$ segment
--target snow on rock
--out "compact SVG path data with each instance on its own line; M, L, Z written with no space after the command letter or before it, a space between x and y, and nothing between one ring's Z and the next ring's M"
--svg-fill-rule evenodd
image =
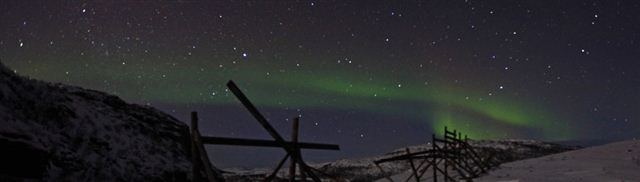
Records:
M491 172L487 175L474 181L515 181L524 182L532 181L565 182L587 182L591 181L595 182L606 181L640 181L640 140L630 140L577 150L530 159L503 164L496 170Z
M188 127L174 118L153 108L127 103L117 97L100 92L61 84L54 84L20 77L0 63L0 162L0 181L9 181L29 179L53 181L179 181L186 180L190 170Z

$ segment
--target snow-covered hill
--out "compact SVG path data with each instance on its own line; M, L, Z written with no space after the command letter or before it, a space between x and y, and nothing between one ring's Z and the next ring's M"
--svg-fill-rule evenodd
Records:
M503 164L496 170L491 172L487 175L476 180L477 181L484 181L525 182L529 181L568 182L584 182L591 181L595 182L608 181L640 181L640 140L630 140L577 150L550 155L542 157Z
M400 162L384 163L380 164L378 168L372 161L404 154L406 149L402 148L382 155L373 157L356 159L346 159L320 164L309 164L312 166L338 179L348 181L373 181L383 179L387 177L392 177L401 178L404 182L405 176L410 168L409 163L404 161ZM469 142L471 146L475 148L479 155L491 155L496 157L497 162L502 163L536 157L562 152L574 149L576 147L568 147L556 144L530 140L483 140L475 141L473 140ZM241 171L235 170L227 170L236 172L236 174L227 174L228 178L240 181L249 181L261 179L267 173L272 172L267 169L258 169L256 170L245 170ZM428 144L407 147L411 151L420 151L430 149L432 145ZM286 169L281 170L280 176L286 176Z
M100 92L61 84L53 84L21 77L0 64L0 181L10 181L26 179L45 179L49 181L178 181L186 180L190 165L188 158L189 152L188 127L174 118L150 107L126 103L117 97Z

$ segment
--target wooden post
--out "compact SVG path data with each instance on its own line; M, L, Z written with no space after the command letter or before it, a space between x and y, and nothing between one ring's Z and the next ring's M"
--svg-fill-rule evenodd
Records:
M444 159L444 171L443 175L445 176L444 181L447 182L448 170L448 165L450 161L449 157L450 153L450 144L451 143L447 142L444 145L444 154L445 152ZM448 131L445 126L445 140L446 141L450 140L446 137L448 135L451 135L446 131ZM455 135L455 131L454 129L454 133Z
M434 182L437 182L437 157L435 157L434 156L432 164L433 163L434 164L433 169L433 176ZM435 134L432 134L432 149L437 149L435 141ZM441 152L436 150L436 153L438 154Z
M291 141L292 146L293 150L292 156L290 161L289 176L289 180L292 182L296 181L295 180L296 170L297 159L300 151L297 145L298 141L299 125L299 117L295 117L292 124Z
M463 164L462 163L462 152L461 154L462 147L462 143L463 141L462 136L462 132L459 132L457 137L456 146L456 163L459 165Z
M207 181L220 182L225 181L222 175L222 171L218 169L213 167L207 154L203 144L202 145L201 136L198 129L198 121L197 112L192 112L191 115L192 132L191 130L192 142L192 157L194 181ZM205 171L204 172L206 179L201 176L201 171Z
M204 181L200 173L202 168L200 160L200 156L196 141L196 136L198 129L198 123L197 112L193 111L195 112L191 112L191 150L192 154L191 158L192 162L192 172L193 178L191 179L195 182L197 182Z
M192 111L191 114L191 124L192 130L198 131L198 116L196 111Z

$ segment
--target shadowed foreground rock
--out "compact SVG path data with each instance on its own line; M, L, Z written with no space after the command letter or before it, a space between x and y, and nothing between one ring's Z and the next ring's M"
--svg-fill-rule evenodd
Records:
M180 181L187 180L190 169L188 127L174 118L153 108L127 103L117 97L100 92L61 84L53 84L21 77L0 64L0 126L0 181L11 181L29 179L59 181Z

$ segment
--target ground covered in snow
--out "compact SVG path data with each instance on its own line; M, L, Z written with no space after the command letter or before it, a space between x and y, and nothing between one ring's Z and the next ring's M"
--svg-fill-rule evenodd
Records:
M394 181L403 181L408 177L410 166L408 162L402 161L383 163L375 166L374 161L385 158L401 155L405 153L406 148L401 148L382 155L356 159L346 159L330 162L310 165L329 175L327 176L320 175L328 180L355 181L389 181L390 178ZM547 155L574 149L574 147L568 147L556 144L530 140L480 140L476 141L472 140L470 144L480 155L489 156L495 156L495 160L500 163ZM231 169L227 169L230 173L226 174L227 179L232 179L235 181L257 181L264 178L265 175L271 173L271 169L237 170ZM431 143L406 147L411 151L419 151L426 150L431 148ZM279 177L286 178L288 169L280 169ZM424 179L431 179L430 174L425 174Z
M612 181L640 181L640 140L630 140L566 152L525 160L508 163L502 165L497 169L484 176L474 181L483 181L526 182L531 181L562 182L580 182L591 181L595 182Z

